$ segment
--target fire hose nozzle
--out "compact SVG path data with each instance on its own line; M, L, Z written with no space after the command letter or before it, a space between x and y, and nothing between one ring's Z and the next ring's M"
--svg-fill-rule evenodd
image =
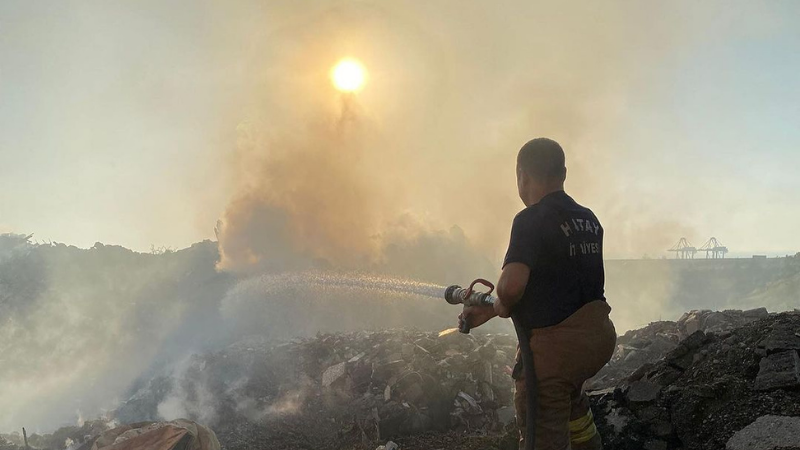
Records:
M447 287L445 291L444 296L445 300L450 304L457 305L463 303L463 299L458 295L456 295L456 291L463 291L462 287L458 285L452 285Z
M447 302L454 305L461 304L465 306L489 306L495 304L496 298L491 295L494 289L494 285L486 280L482 279L477 279L472 282L468 288L463 288L457 285L451 285L445 290L444 297ZM476 284L482 284L490 288L489 292L480 292L472 290ZM459 331L463 333L469 333L470 328L466 321L462 321L459 326Z

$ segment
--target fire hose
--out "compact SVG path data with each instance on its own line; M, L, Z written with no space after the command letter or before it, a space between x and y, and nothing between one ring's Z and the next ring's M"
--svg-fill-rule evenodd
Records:
M527 331L522 325L520 318L517 313L512 313L511 317L513 322L519 343L520 354L523 366L526 388L526 411L525 450L533 450L535 441L535 431L536 413L538 401L538 388L535 374L533 354L530 344L530 337ZM493 306L497 299L491 295L494 289L494 285L485 279L476 279L466 288L456 285L449 286L445 291L444 297L447 302L454 305L461 304L465 306ZM459 323L459 331L466 334L470 333L470 325L464 320ZM481 284L489 288L489 292L479 292L474 290L475 284Z

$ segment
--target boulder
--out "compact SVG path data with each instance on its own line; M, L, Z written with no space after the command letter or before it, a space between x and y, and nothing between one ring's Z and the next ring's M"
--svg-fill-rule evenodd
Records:
M796 351L792 350L788 350L782 352L769 355L761 359L759 366L759 371L755 381L754 390L764 391L781 388L791 388L800 386L800 357Z
M743 311L742 314L744 316L751 319L760 319L764 318L769 317L769 313L765 307L759 307L761 308L756 308L748 310Z
M685 319L682 317L679 321L683 328L685 335L690 335L700 330L701 324L701 311L691 311Z
M786 328L776 328L765 339L758 344L759 348L764 348L768 354L778 352L785 350L793 350L800 351L800 335L792 329Z

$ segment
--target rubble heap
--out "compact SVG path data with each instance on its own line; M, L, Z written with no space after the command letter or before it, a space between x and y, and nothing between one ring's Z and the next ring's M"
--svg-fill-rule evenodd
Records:
M678 346L679 342L698 331L706 333L720 333L727 332L757 320L770 316L765 307L745 311L737 310L716 311L704 310L693 310L683 314L678 321L661 321L652 323L643 328L629 331L617 338L617 347L610 363L599 372L588 384L589 389L601 389L615 386L629 376L645 363L653 363L661 359Z
M250 337L224 349L192 357L169 372L140 381L132 395L113 415L113 423L128 423L185 417L211 427L225 450L261 448L282 449L310 448L325 449L419 449L462 448L466 450L516 449L510 373L517 341L509 335L436 333L405 330L390 330L341 334L320 334L313 338L278 343L263 337ZM590 399L607 450L717 450L800 450L800 312L769 315L764 309L748 311L691 311L675 322L657 322L622 335L613 362L594 379ZM113 424L98 421L63 429L45 437L29 436L38 448L64 449L71 444L86 443ZM13 445L0 438L0 450L19 450L18 436L5 436Z
M594 392L591 397L600 430L606 443L606 448L659 450L676 449L743 449L800 448L800 434L788 437L777 446L768 443L758 446L740 444L754 441L749 436L765 434L764 428L776 423L796 424L800 418L800 313L782 313L729 331L709 332L697 329L658 361L645 363L614 388Z
M225 449L264 448L351 448L355 444L371 445L394 438L434 431L468 432L473 435L499 431L513 421L511 368L517 343L512 336L450 333L439 334L402 330L319 335L315 338L275 345L266 340L248 339L219 352L196 357L177 379L156 377L145 384L116 414L121 421L152 420L167 409L185 412L189 417L212 425ZM203 408L213 404L212 413Z

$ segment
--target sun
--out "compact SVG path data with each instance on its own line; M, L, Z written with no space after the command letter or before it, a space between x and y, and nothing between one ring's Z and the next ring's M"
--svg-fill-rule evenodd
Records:
M364 68L361 63L354 59L347 58L340 61L331 69L331 79L335 88L343 92L353 92L362 88L365 82L366 77Z

